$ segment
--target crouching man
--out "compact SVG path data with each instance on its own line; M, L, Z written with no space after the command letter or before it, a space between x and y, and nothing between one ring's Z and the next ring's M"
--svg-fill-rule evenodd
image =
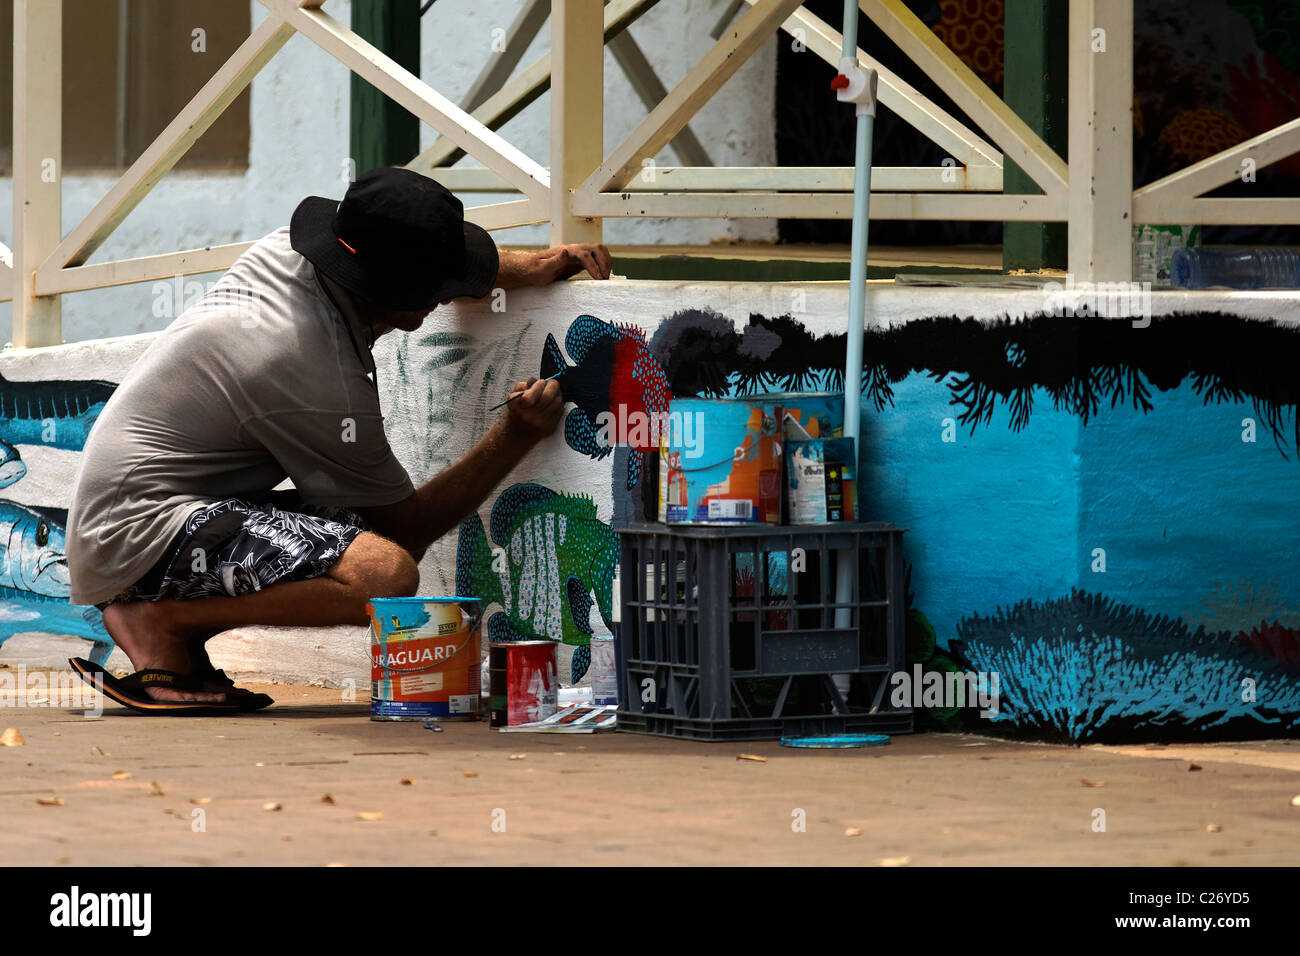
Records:
M464 221L462 203L434 181L408 170L389 168L366 173L350 186L342 202L310 196L297 207L290 225L265 237L243 254L207 295L160 334L118 387L94 426L84 449L68 525L67 548L73 603L95 605L136 672L121 681L80 658L72 666L122 705L153 714L189 714L255 710L272 700L239 688L211 663L203 646L214 634L239 626L364 624L370 597L413 595L419 585L417 562L428 546L470 514L535 444L555 430L564 404L557 381L519 381L503 414L464 459L416 488L385 437L372 347L377 338L394 330L416 331L434 307L459 297L483 297L495 288L543 285L585 270L598 279L610 276L610 255L602 245L561 246L538 253L499 253L485 230ZM272 491L288 477L294 491Z

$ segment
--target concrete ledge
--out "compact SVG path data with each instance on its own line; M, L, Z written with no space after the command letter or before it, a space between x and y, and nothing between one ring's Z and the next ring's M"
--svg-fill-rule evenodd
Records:
M91 644L81 638L64 634L35 632L16 635L5 640L0 651L0 661L12 667L22 666L28 669L41 668L69 670L68 660L75 657L84 658L89 656ZM120 649L114 648L108 658L107 667L113 671L132 671L130 661Z
M369 691L370 669L368 661L367 628L360 626L338 626L334 627L251 627L227 631L208 641L207 649L214 664L238 682L270 681L336 688L346 686L345 681L352 681L354 689Z
M872 515L911 528L905 541L915 610L926 618L941 646L978 626L983 654L1009 674L1014 667L1030 697L1056 685L1038 673L1039 657L1006 650L1009 623L993 615L1026 601L1057 630L1075 625L1068 599L1076 588L1107 599L1118 640L1142 643L1147 635L1123 630L1138 612L1245 639L1262 619L1282 633L1299 618L1295 528L1276 518L1296 495L1300 472L1274 441L1250 395L1207 404L1190 376L1222 376L1218 348L1239 358L1224 381L1259 385L1274 407L1287 408L1292 370L1278 364L1300 323L1300 306L1293 292L1153 291L1150 328L1119 318L1102 330L1115 352L1080 352L1079 322L1044 316L1049 293L1037 288L921 287L874 281L867 292L867 321L878 347L890 349L891 399L868 412L860 486ZM558 349L585 381L614 386L601 399L638 387L632 360L595 360L567 336L581 315L621 330L639 330L668 364L711 360L719 382L757 348L779 368L829 368L829 342L843 339L849 287L843 282L772 283L587 280L438 309L415 334L386 336L376 346L386 430L396 455L417 483L458 461L490 427L512 382L538 373L545 349ZM255 628L223 633L209 645L214 660L236 679L364 687L369 678L364 628ZM627 490L627 458L591 456L557 434L532 450L497 489L489 489L471 534L482 536L505 487L527 482L555 492L554 508L593 506L597 522L611 524ZM154 337L142 335L0 354L0 372L10 385L92 379L120 382ZM78 612L55 621L56 604L16 606L0 638L0 660L58 667L89 650ZM0 499L48 513L68 508L81 453L28 438L18 442L28 473L0 492ZM423 595L456 594L459 532L454 530L430 548L420 568ZM1059 357L1096 354L1105 380L1018 379L1020 368L1055 374ZM1113 397L1108 385L1144 368L1155 374L1150 410ZM492 603L519 634L558 638L553 618ZM570 577L590 590L591 570L572 555L547 587L557 602L570 599ZM1089 422L1052 399L1076 385L1097 391ZM968 376L988 413L967 427L954 396ZM1006 321L1031 325L1031 361L1002 347ZM1005 382L1038 399L1025 422L1013 420ZM716 335L720 358L677 347L684 329L704 340ZM559 646L560 675L569 684L573 645ZM506 539L487 544L505 548L521 518L501 513ZM1216 686L1212 662L1199 661L1205 694ZM1153 686L1150 693L1158 706L1183 706ZM1256 374L1252 348L1270 342ZM1262 651L1244 663L1276 668ZM593 632L607 634L596 614L587 613ZM1218 583L1247 581L1229 595ZM582 639L574 620L562 637ZM128 666L119 652L110 666Z

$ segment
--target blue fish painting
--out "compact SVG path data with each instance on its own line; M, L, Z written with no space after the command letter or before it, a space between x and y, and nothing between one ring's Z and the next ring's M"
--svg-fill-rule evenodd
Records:
M70 588L64 545L66 513L63 509L31 507L0 498L0 643L17 633L44 632L82 636L93 643L89 659L98 664L105 663L114 645L96 608L69 604ZM0 488L12 486L29 472L16 446L31 445L80 452L98 416L117 387L113 382L98 380L13 381L0 376Z
M481 599L485 611L492 602L502 607L486 621L490 641L549 640L576 646L571 665L572 682L578 682L590 665L591 611L594 603L607 627L612 621L612 584L619 557L618 538L609 525L598 518L594 501L585 495L561 494L543 486L529 483L510 486L497 498L490 515L491 543L477 514L472 515L459 526L456 593Z
M76 381L59 380L24 382L11 381L0 375L0 488L14 484L26 474L27 468L15 445L28 444L77 451L82 449L92 426L117 386L112 382L94 380Z
M97 609L69 604L70 584L65 551L65 517L56 509L36 509L0 499L0 642L17 633L42 632L71 634L92 641L91 661L103 665L114 646Z

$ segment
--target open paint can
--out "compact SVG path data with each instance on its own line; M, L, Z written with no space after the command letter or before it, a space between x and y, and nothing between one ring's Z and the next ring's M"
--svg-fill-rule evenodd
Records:
M550 641L493 642L489 649L490 684L491 688L489 719L491 727L512 726L539 721L554 714L558 708L557 644Z
M366 606L370 617L371 719L392 721L461 720L477 719L480 715L481 651L480 633L481 607L477 598L459 596L374 598Z

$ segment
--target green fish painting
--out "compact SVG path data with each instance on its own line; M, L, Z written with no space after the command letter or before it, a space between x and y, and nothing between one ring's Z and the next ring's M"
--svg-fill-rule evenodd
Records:
M493 641L550 640L576 646L571 665L572 683L580 680L590 666L591 610L594 603L607 627L612 621L612 584L619 557L618 537L608 524L598 519L594 500L587 496L557 492L538 484L527 483L510 486L497 498L490 515L491 543L477 513L463 521L458 532L456 593L478 597L485 607L494 602L503 609L487 619L488 638Z

